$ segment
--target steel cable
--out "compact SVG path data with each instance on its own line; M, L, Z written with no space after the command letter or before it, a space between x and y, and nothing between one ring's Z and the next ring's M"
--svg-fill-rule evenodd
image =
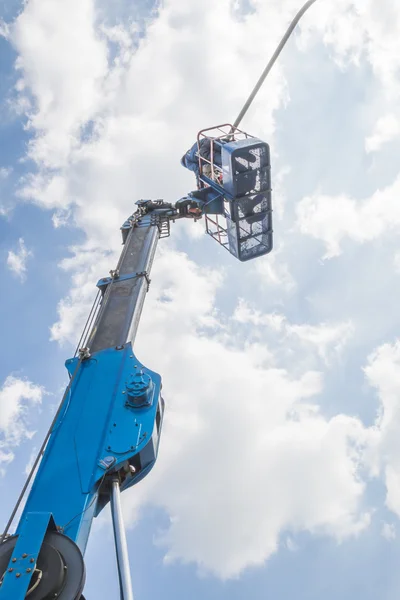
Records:
M247 100L240 112L233 125L233 128L237 128L242 120L258 92L272 68L293 31L303 15L317 0L308 0L298 13L297 13L275 51Z

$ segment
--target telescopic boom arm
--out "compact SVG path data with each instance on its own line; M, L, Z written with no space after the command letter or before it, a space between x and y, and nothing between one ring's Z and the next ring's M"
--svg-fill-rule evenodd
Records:
M209 158L204 158L199 149L198 188L173 205L160 200L140 200L136 211L122 226L123 249L116 269L96 284L99 290L75 356L65 362L70 380L50 431L40 464L14 535L4 535L0 547L0 600L84 600L85 568L83 558L94 519L111 500L120 587L122 600L133 600L126 543L120 508L120 493L137 483L150 472L157 458L164 411L160 375L146 367L136 358L133 347L146 294L150 284L150 274L158 239L170 235L170 223L182 218L198 219L205 215L208 233L240 260L247 260L270 252L272 248L272 222L269 149L266 143L238 131L232 136L232 125L214 127L220 134L211 136L208 129L198 135L208 138ZM218 164L213 160L219 155Z

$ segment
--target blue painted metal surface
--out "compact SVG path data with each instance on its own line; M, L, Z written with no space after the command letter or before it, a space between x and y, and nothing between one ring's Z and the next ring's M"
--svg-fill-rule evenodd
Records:
M83 554L85 549L93 519L109 500L109 494L101 485L107 473L120 472L123 490L135 484L152 468L156 459L163 411L163 402L160 395L161 379L158 374L144 367L133 354L131 344L127 343L119 350L112 348L101 351L82 362L48 445L24 510L23 519L33 511L50 511L58 528L76 542ZM146 396L147 401L136 403L130 400L137 390L135 378L140 371L142 380L140 392ZM75 371L78 358L67 360L66 365L70 375Z
M271 190L270 168L270 153L268 144L256 138L248 138L242 140L234 141L227 143L222 146L222 158L223 188L227 196L229 196L233 199L242 197L248 194L254 194Z
M9 564L9 568L6 572L1 586L0 597L12 600L24 600L26 596L31 578L39 555L42 543L49 526L52 521L52 517L50 512L31 512L24 516L20 523L20 534L18 538Z

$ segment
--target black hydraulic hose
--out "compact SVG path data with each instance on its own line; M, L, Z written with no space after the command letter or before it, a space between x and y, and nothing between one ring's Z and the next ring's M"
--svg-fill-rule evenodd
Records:
M237 128L242 120L266 78L280 54L287 41L301 18L311 5L317 1L315 0L308 0L294 18L274 53L263 72L246 102L240 112L233 125L234 128Z

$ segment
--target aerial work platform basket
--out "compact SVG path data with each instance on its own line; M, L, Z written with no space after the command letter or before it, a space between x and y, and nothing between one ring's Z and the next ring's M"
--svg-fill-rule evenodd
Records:
M224 124L210 129L201 130L197 136L199 167L198 189L211 188L220 196L222 209L216 214L206 214L206 232L242 262L270 252L273 246L270 151L268 144L228 124Z

